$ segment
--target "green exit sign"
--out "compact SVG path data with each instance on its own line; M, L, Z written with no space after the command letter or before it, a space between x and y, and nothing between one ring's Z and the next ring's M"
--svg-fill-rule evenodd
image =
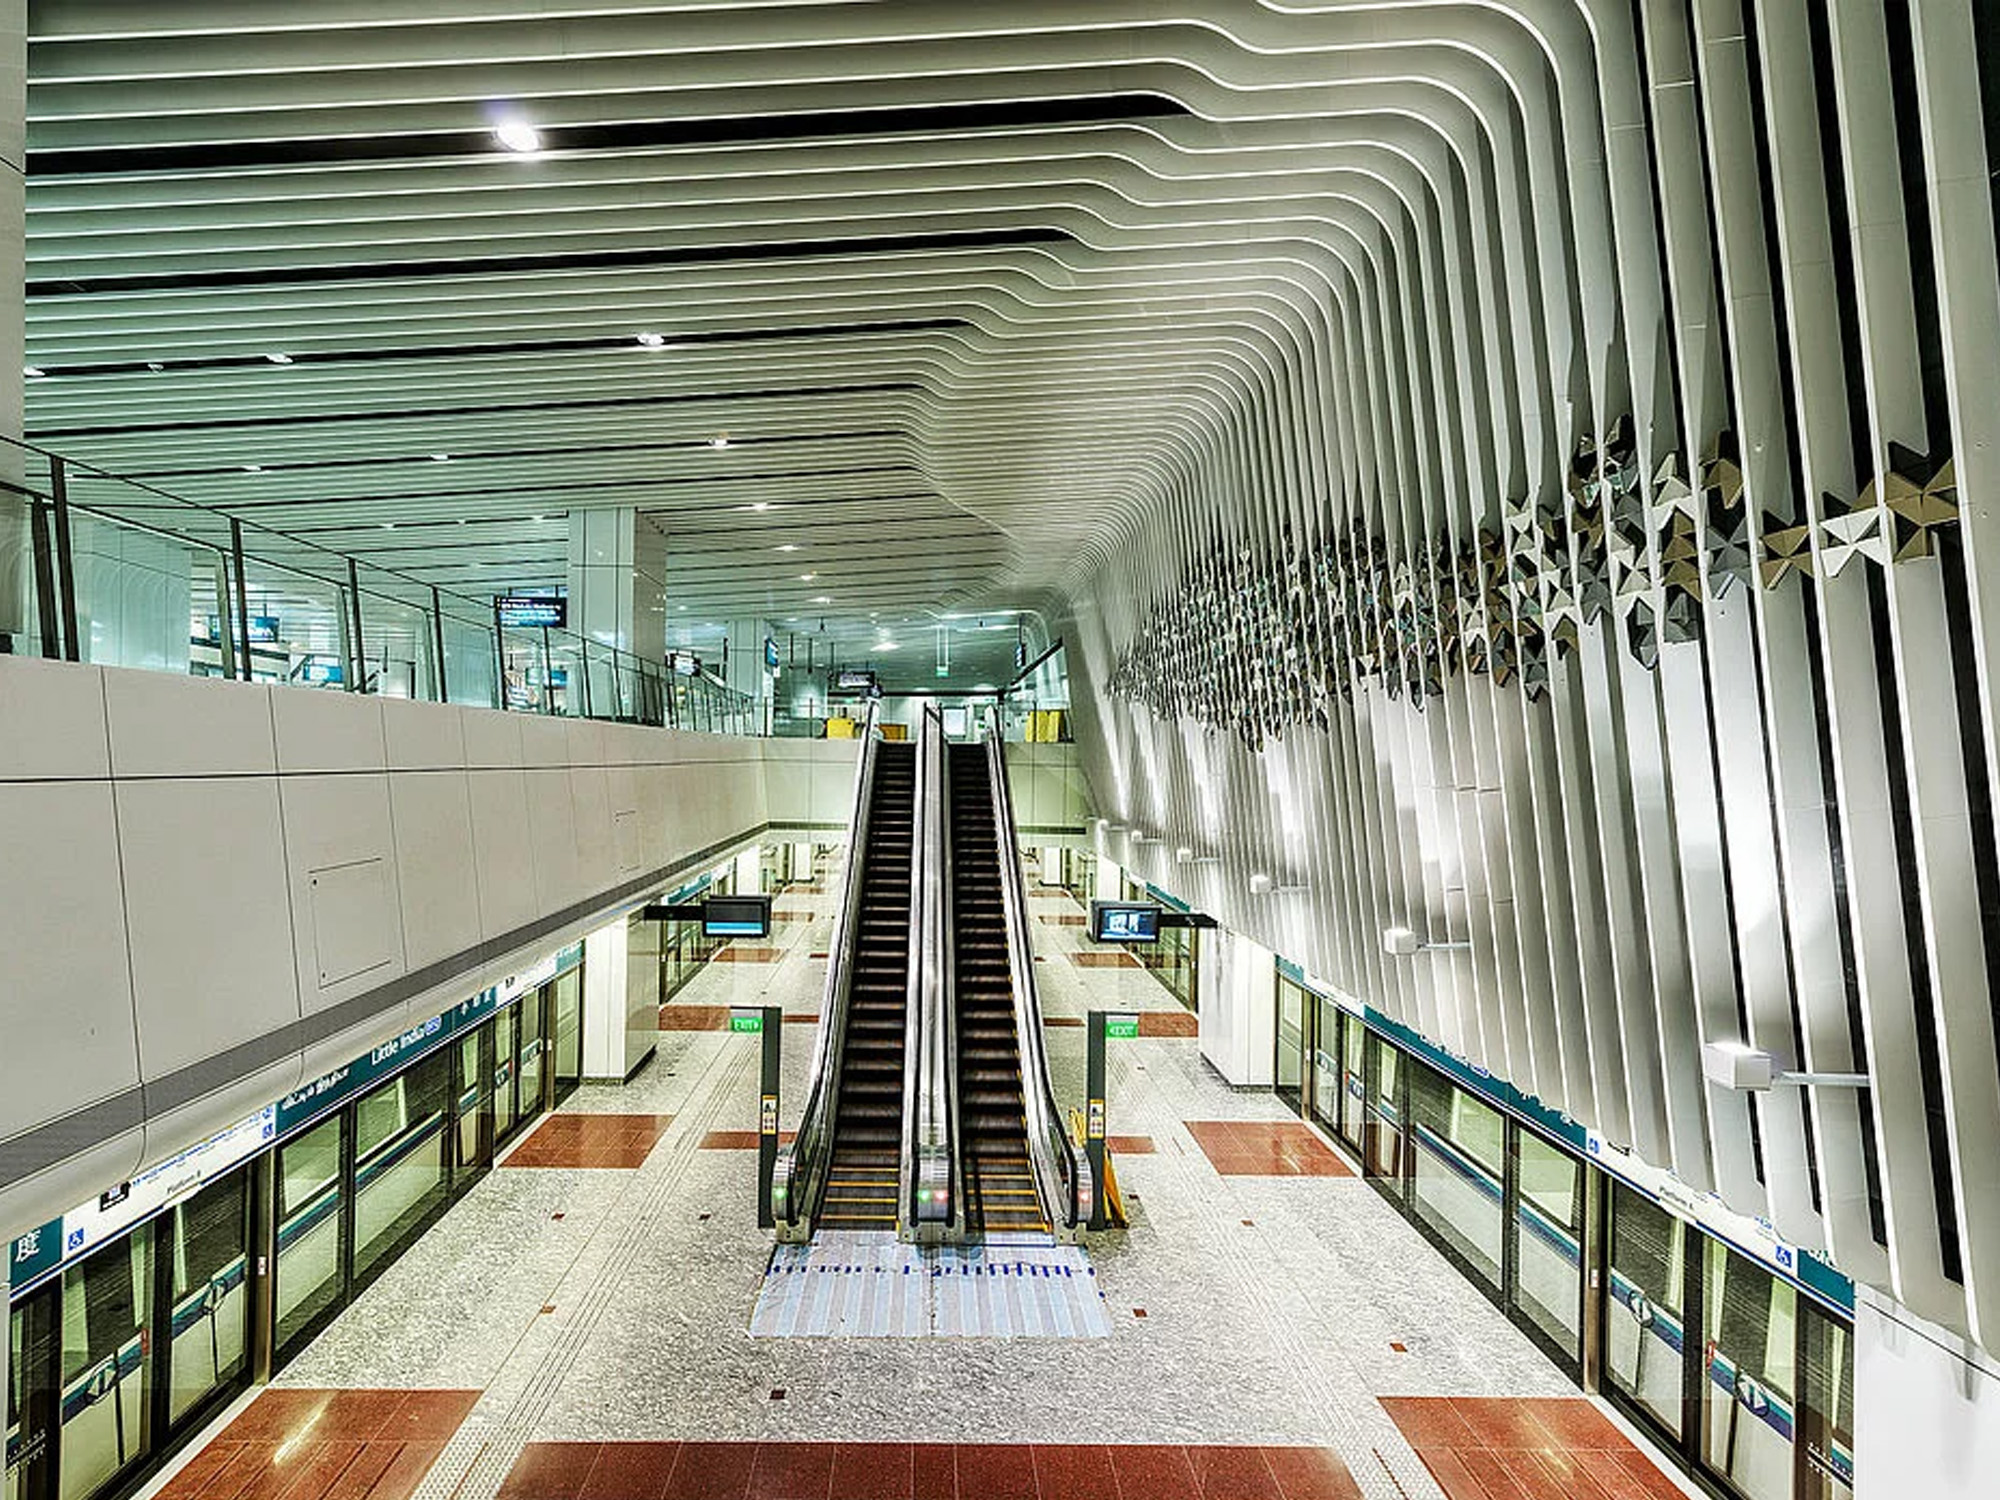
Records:
M1139 1017L1135 1014L1106 1014L1105 1033L1108 1038L1130 1039L1139 1036Z
M761 1011L734 1011L730 1017L730 1031L734 1033L747 1033L754 1034L762 1032L764 1023Z

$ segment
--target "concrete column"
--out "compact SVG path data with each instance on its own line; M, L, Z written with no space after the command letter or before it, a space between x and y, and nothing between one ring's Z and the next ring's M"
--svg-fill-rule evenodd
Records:
M1882 1293L1864 1286L1857 1288L1854 1413L1856 1500L1980 1500L1993 1494L1996 1474L2000 1474L2000 1361L1962 1337L1923 1320Z
M1116 863L1101 855L1096 862L1094 880L1091 894L1092 899L1114 901L1121 900L1123 870Z
M813 878L814 868L814 845L810 842L798 842L793 845L792 860L793 879L808 883Z
M26 0L0 0L0 435L17 440L23 436L25 236ZM32 570L26 505L10 493L0 491L0 651L26 651L33 613L30 597ZM0 478L19 485L25 472L20 452L10 447L0 447Z
M760 716L767 718L775 696L776 682L766 662L765 641L772 636L767 622L753 619L730 621L727 630L728 647L726 683L731 688L748 696L758 704Z
M1273 1083L1275 1035L1276 967L1272 950L1240 934L1219 928L1203 932L1197 995L1199 1042L1202 1054L1230 1084L1242 1087L1268 1087Z
M1062 848L1058 846L1043 846L1039 852L1039 867L1038 882L1043 885L1060 886L1062 877Z
M659 949L661 924L633 918L620 918L585 936L583 1011L583 1074L590 1080L623 1082L656 1046L660 1000Z
M666 537L649 517L632 508L573 510L569 517L567 588L569 630L599 645L615 647L657 667L665 657ZM608 662L592 658L590 687L593 712L602 715L620 699ZM633 691L628 677L622 691Z
M735 894L748 895L762 893L762 848L757 844L737 853L735 860L733 888Z

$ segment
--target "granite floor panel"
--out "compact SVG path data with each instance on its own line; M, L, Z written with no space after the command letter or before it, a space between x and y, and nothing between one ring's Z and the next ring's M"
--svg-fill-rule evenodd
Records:
M1224 1175L1197 1128L1211 1125L1241 1166L1338 1158L1270 1095L1232 1090L1179 1031L1191 1018L1148 970L1053 962L1036 967L1051 1022L1112 1008L1163 1018L1110 1048L1109 1121L1132 1226L1090 1247L1113 1327L1109 1339L752 1339L747 1330L773 1242L755 1223L755 1151L758 1036L663 1029L653 1057L627 1084L586 1084L525 1142L619 1138L637 1160L623 1171L552 1165L490 1173L283 1372L279 1388L184 1468L177 1500L667 1500L667 1496L785 1494L951 1500L1019 1493L1027 1500L1323 1500L1495 1500L1484 1487L1564 1476L1580 1500L1679 1493L1535 1348L1364 1182L1335 1174ZM822 1002L834 895L791 890L773 962L709 965L681 990L673 1007L781 1006L787 1013L780 1122L797 1127ZM355 1430L312 1434L358 1450L314 1452L315 1495L245 1496L261 1472L252 1431L313 1407L326 1389L471 1392L469 1410L354 1399ZM1055 1091L1068 1108L1082 1103L1086 1038L1081 1027L1052 1024L1045 1034ZM1091 948L1072 923L1034 922L1037 954L1059 960ZM1030 899L1036 916L1077 913L1067 894L1039 890ZM1380 1397L1445 1399L1443 1411L1385 1407ZM1458 1405L1504 1396L1515 1412Z

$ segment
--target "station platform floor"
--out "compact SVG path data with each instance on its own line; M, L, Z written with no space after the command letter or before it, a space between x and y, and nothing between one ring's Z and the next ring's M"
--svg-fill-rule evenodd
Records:
M1111 1327L1109 1337L752 1338L749 1325L774 1247L754 1208L758 1038L726 1031L729 1005L778 1004L787 1012L783 1122L802 1106L831 925L831 896L797 888L778 897L774 939L707 967L664 1009L657 1056L626 1085L585 1085L539 1126L263 1391L243 1399L149 1489L172 1500L1320 1500L1664 1500L1696 1492L1659 1466L1602 1404L1588 1399L1308 1128L1267 1093L1234 1091L1200 1057L1190 1015L1142 968L1091 961L1072 898L1044 889L1031 904L1057 1097L1081 1103L1086 1009L1140 1009L1148 1017L1139 1039L1111 1043L1108 1122L1132 1227L1091 1241L1089 1257Z

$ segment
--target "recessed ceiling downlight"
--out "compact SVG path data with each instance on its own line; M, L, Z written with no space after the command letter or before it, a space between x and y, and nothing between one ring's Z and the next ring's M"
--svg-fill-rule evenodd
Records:
M542 149L543 142L539 131L525 120L512 119L501 122L494 130L495 139L509 151L519 154L534 154Z

